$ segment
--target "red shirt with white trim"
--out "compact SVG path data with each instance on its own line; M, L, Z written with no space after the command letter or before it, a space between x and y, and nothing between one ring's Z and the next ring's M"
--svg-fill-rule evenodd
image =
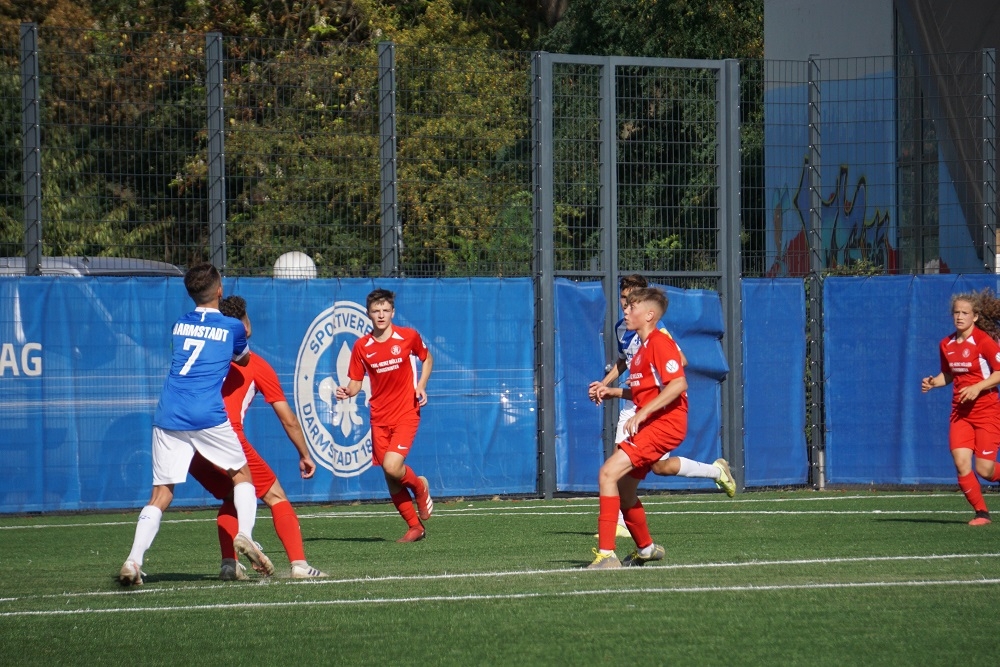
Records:
M419 415L419 406L416 395L416 359L426 360L428 350L417 330L393 325L391 334L384 342L378 342L370 333L358 339L353 348L348 373L351 380L360 381L368 374L371 388L370 405L372 426L390 426L411 415Z
M223 384L222 393L228 418L236 434L243 437L243 422L247 409L257 394L261 393L268 404L286 400L285 394L275 371L267 361L255 353L251 353L247 366L232 364Z
M654 329L633 356L629 366L629 383L632 393L632 399L638 408L642 408L656 397L667 383L674 379L684 377L684 372L679 347L671 337L658 329ZM686 431L688 403L686 390L675 400L652 415L643 424L662 420L665 424L675 420L679 429L684 424L679 436L683 438Z
M976 400L970 403L960 403L958 397L962 389L980 382L1000 368L1000 345L986 333L974 325L970 336L960 343L955 332L941 340L939 349L942 372L950 374L953 379L953 394L952 403L953 411L960 411L964 414L996 409L998 402L998 389L992 388L979 394Z

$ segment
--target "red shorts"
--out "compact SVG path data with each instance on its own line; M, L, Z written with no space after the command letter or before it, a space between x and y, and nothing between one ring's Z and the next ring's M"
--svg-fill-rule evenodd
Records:
M189 469L191 476L216 498L221 500L232 494L233 484L228 474L212 464L206 459L196 452L191 462ZM257 498L262 498L274 484L277 480L275 473L241 433L237 433L247 460Z
M950 420L949 439L950 449L971 449L977 459L997 461L997 451L1000 444L1000 421L994 415L987 415L981 418L974 418L959 416L952 413Z
M678 447L683 440L686 429L686 412L680 430L676 418L668 420L656 420L642 425L636 434L617 445L629 458L634 468L628 474L634 478L641 480L646 477L652 465L666 454Z
M378 466L382 465L385 455L389 452L399 453L404 459L410 452L419 424L419 414L415 414L411 417L407 417L390 426L379 425L381 426L372 425L373 463Z

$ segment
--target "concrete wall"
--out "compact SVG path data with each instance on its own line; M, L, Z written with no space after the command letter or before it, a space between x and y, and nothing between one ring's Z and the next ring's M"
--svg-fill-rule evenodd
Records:
M823 58L837 58L875 56L889 56L894 54L894 17L892 0L829 0L818 2L814 0L764 0L764 32L765 58L769 60L806 60L811 53Z

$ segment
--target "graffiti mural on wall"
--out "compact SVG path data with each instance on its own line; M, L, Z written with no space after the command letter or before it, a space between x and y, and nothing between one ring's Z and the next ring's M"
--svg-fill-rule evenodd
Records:
M841 165L834 188L827 197L821 199L822 240L821 261L824 270L848 267L860 261L883 267L889 273L897 273L898 250L893 247L889 211L869 206L867 178L862 173L852 184L849 165ZM794 193L787 184L773 191L771 207L772 218L770 227L769 256L773 258L767 272L768 277L791 276L803 276L808 273L810 264L807 231L807 222L809 218L808 158L805 158Z

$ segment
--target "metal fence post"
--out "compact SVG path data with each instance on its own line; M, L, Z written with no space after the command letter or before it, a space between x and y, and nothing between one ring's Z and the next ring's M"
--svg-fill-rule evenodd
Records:
M395 58L395 45L391 42L379 42L378 47L379 71L378 75L379 93L378 105L379 111L380 181L381 207L380 211L381 229L381 275L386 276L396 276L400 274L402 235L399 222L397 199L397 160Z
M810 55L808 62L808 173L809 197L808 241L810 264L807 280L807 334L809 378L809 397L810 442L813 485L820 489L825 488L825 434L823 412L824 369L823 364L823 273L821 153L822 140L820 126L821 119L820 70L816 55Z
M729 461L738 488L742 490L745 486L743 422L743 346L741 277L742 269L741 240L741 201L740 178L741 171L740 126L739 60L725 60L720 68L718 89L720 141L718 147L720 205L719 246L720 289L725 320L725 336L723 342L730 368L722 393L722 443L723 457Z
M549 53L535 52L532 58L531 74L533 95L532 106L532 166L534 225L534 249L533 276L535 296L535 372L538 430L539 493L546 498L552 498L556 489L555 461L555 346L553 170L552 65Z
M39 70L38 56L38 26L34 23L22 23L20 27L22 108L22 172L23 194L25 275L35 275L40 274L42 259L41 158Z
M983 84L982 95L982 126L983 130L982 147L982 190L983 194L982 209L984 269L993 274L997 269L996 257L997 203L996 142L996 49L989 48L982 51Z
M206 35L206 54L207 60L206 75L208 138L209 216L209 224L211 247L210 261L221 271L225 270L227 262L226 235L225 141L224 134L223 56L222 33L212 32Z
M618 218L617 122L616 103L617 98L616 75L616 66L612 58L601 64L600 97L600 164L599 168L601 188L599 217L602 233L603 260L601 267L603 287L607 299L604 326L604 339L605 359L617 360L617 337L614 326L618 318L619 305L618 301L619 249ZM612 455L616 447L615 439L620 400L610 400L603 403L604 424L603 441L605 459Z

